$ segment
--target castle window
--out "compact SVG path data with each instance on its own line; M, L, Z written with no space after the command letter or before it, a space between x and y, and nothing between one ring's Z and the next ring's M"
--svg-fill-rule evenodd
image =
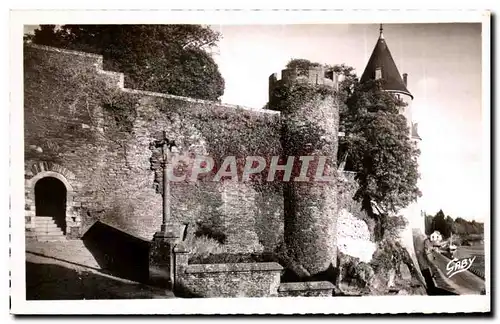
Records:
M382 77L382 70L380 67L376 69L375 72L375 80L381 79Z

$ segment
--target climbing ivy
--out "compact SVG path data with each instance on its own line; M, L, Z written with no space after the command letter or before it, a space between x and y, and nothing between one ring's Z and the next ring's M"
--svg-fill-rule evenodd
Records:
M98 127L98 106L103 107L105 112L109 114L114 123L111 130L124 131L130 132L132 124L137 115L136 108L139 99L132 94L124 93L114 84L110 84L105 75L100 75L87 63L74 62L74 57L67 55L52 55L52 53L39 50L25 45L24 65L26 70L25 77L25 107L32 107L33 117L38 118L38 124L43 123L45 118L48 128L53 127L56 111L60 114L68 114L67 119L88 120L92 126ZM73 127L68 123L65 132L81 137L89 136L89 132L81 131L82 127ZM39 82L29 82L32 80L39 80Z
M118 131L126 132L130 133L132 131L134 122L137 117L137 111L138 99L135 95L125 94L120 91L111 91L110 93L106 93L102 95L103 106L106 112L110 114L115 124L117 132Z
M215 102L194 102L181 105L164 105L160 107L163 114L170 115L177 114L184 124L194 125L201 134L206 142L208 154L214 159L215 164L212 174L208 175L209 180L219 169L226 156L236 156L238 176L242 174L247 156L257 156L265 158L268 167L272 157L281 155L280 131L281 127L280 121L277 115L264 114L243 109L244 108L225 107ZM261 174L257 174L251 177L252 182L260 185L273 186L265 181L267 174L265 169Z
M288 86L279 86L274 89L271 99L270 106L274 110L285 112L292 112L303 106L303 104L315 99L324 99L328 96L332 96L335 92L333 87L322 84L313 84L305 82L300 82L300 78L299 81L295 82Z

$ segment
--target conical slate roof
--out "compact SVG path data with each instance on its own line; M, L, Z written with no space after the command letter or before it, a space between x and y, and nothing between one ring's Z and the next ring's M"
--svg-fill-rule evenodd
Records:
M381 76L385 83L385 90L402 92L408 94L413 98L412 94L408 90L397 68L384 38L381 30L379 39L378 40L366 67L359 81L364 82L368 80L374 80L377 68L381 68Z

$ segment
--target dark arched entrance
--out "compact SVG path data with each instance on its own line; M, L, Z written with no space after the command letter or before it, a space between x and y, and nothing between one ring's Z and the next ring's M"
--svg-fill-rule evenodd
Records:
M51 177L44 177L36 182L35 189L35 196L36 216L51 216L59 228L66 234L66 201L67 191L65 185L58 179Z

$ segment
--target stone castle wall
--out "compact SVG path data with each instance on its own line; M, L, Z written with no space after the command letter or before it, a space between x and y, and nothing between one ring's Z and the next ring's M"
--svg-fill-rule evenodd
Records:
M224 155L252 155L269 156L282 154L278 126L279 113L226 105L214 102L128 89L123 87L123 74L102 71L102 56L33 45L24 47L24 99L25 169L27 200L27 214L34 214L32 191L35 184L31 179L43 177L47 169L54 165L70 172L72 179L66 179L72 188L71 221L67 225L73 228L73 236L81 236L94 221L100 220L141 238L150 239L161 226L162 199L157 190L159 172L154 170L155 151L149 146L166 131L168 139L174 139L182 154L215 156L217 164ZM202 180L195 182L171 183L172 203L172 217L180 222L195 224L219 224L228 243L234 242L235 249L272 249L283 236L283 194L280 186L261 186L255 183L219 183ZM125 115L116 114L117 109L129 109L132 113ZM107 109L108 105L114 107L114 114Z

